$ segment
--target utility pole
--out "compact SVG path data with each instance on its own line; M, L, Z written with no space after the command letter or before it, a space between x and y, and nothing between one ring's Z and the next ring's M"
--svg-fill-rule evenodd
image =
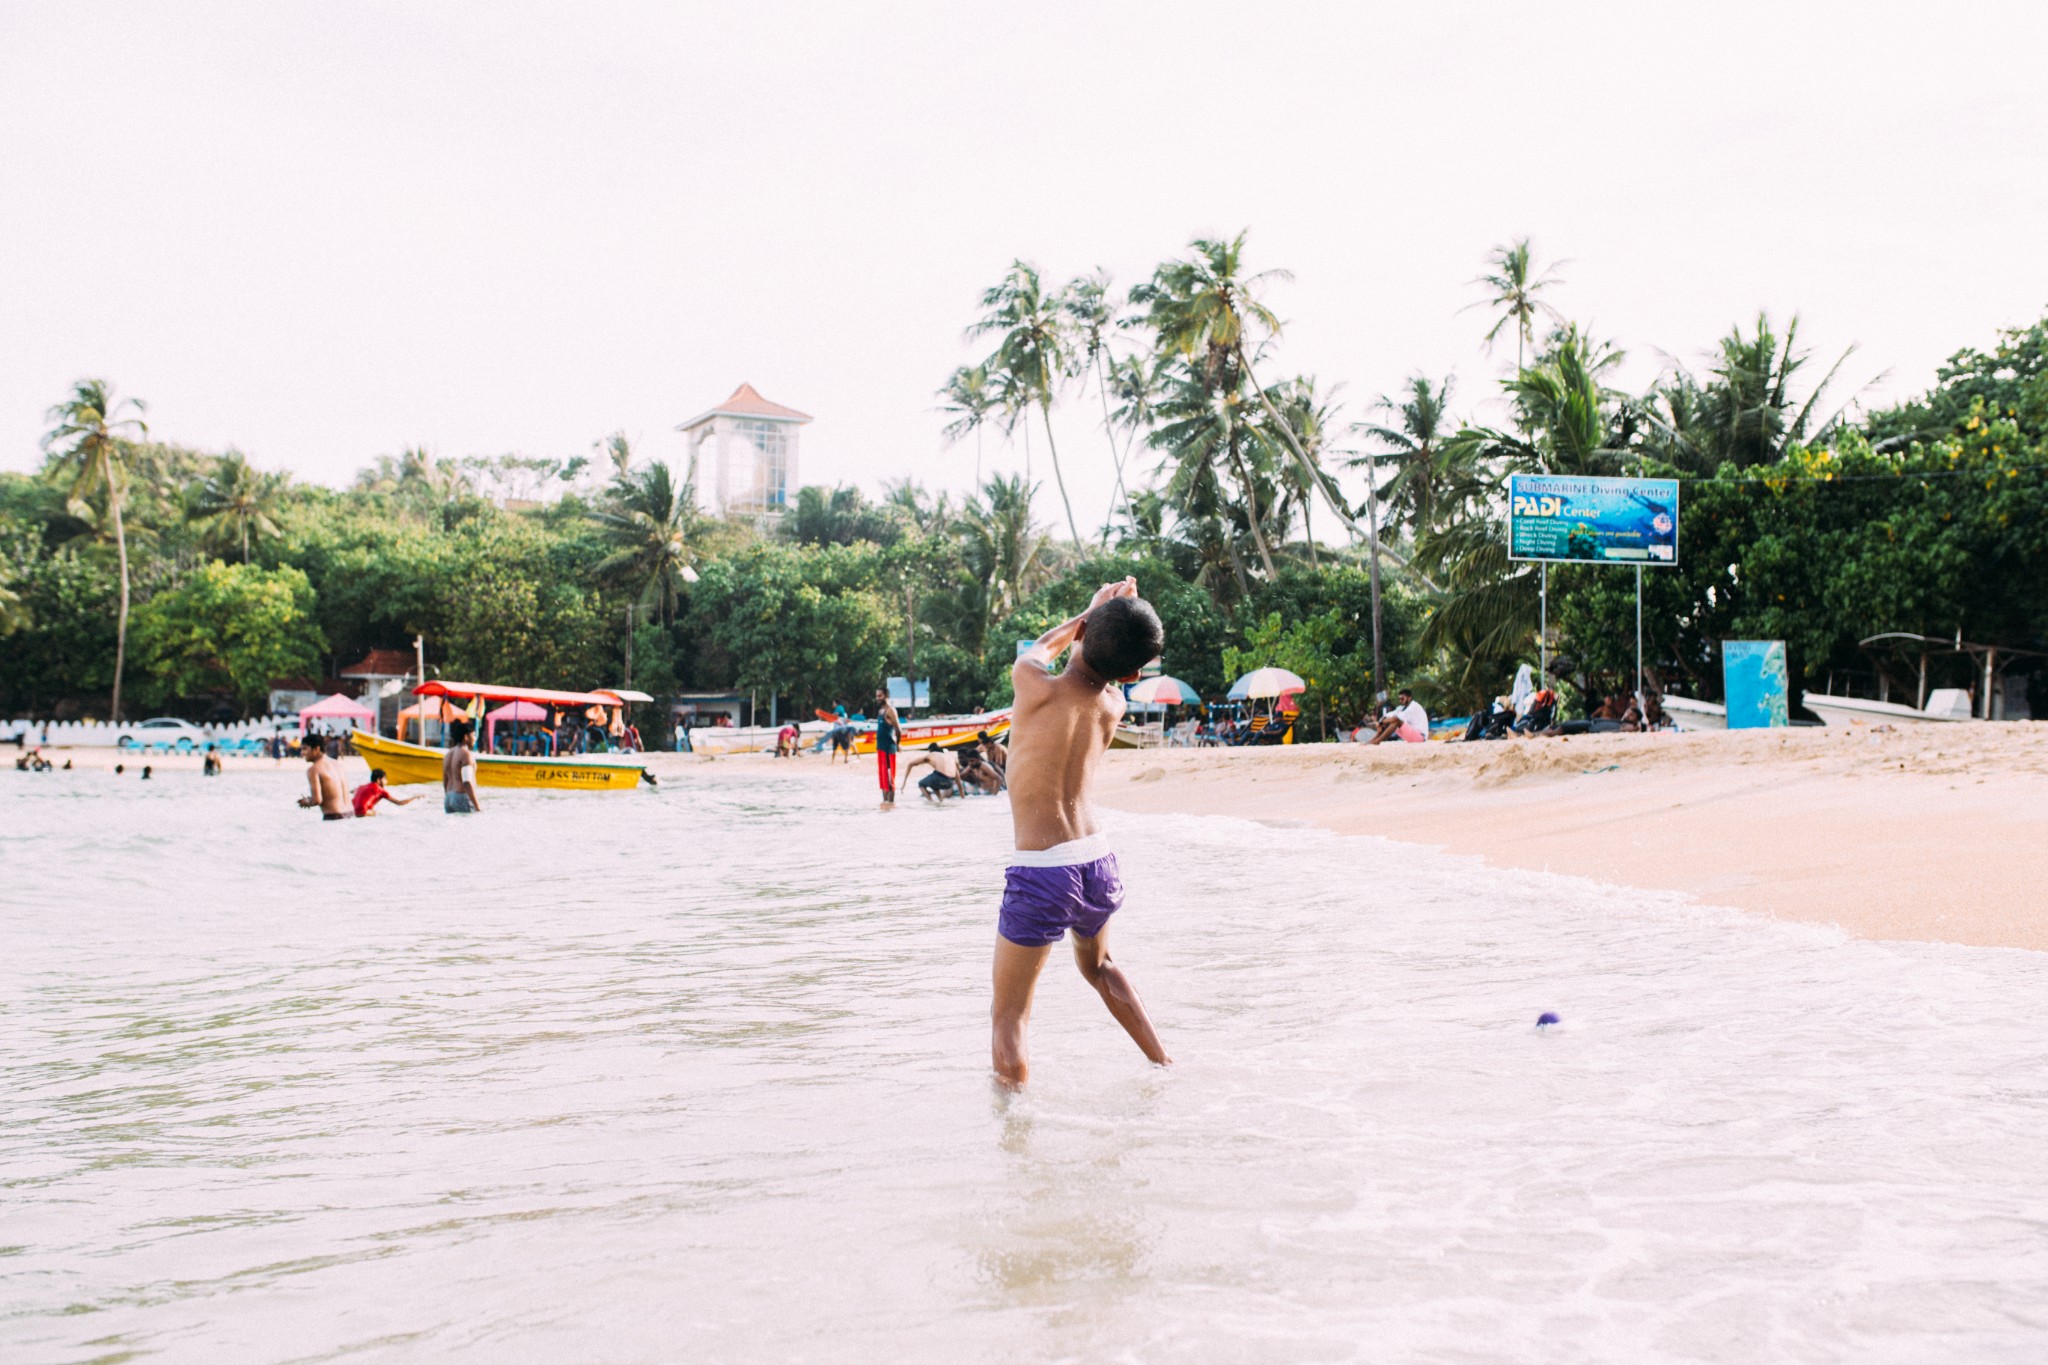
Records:
M1368 517L1369 571L1374 688L1376 702L1383 703L1388 695L1383 670L1382 637L1381 590L1376 498L1376 463L1373 455L1369 452L1366 457L1368 480L1368 497L1366 507Z
M917 683L914 648L914 638L916 621L914 588L906 581L905 588L907 629L906 634L907 681L910 694L909 706L914 709L917 703Z
M631 603L625 607L626 626L624 652L624 677L623 686L630 689L632 685L632 657L635 608Z

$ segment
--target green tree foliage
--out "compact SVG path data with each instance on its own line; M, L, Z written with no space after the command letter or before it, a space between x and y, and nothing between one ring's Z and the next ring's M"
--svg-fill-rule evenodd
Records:
M607 616L598 595L587 584L596 572L586 558L579 567L576 545L548 535L531 521L489 517L465 523L446 546L447 577L439 588L442 610L439 635L445 650L445 673L456 678L568 689L587 688L615 673L614 650L622 657L624 615Z
M218 695L234 699L246 716L263 704L274 678L318 672L324 644L313 618L313 589L306 575L294 566L272 569L214 561L200 567L175 588L157 594L136 610L135 631L138 662L149 678L144 692L159 700Z
M901 620L882 585L882 551L871 545L797 546L762 543L708 564L691 595L691 628L704 643L709 670L740 690L757 693L763 706L772 695L790 702L801 715L842 702L857 710L890 671L888 663Z

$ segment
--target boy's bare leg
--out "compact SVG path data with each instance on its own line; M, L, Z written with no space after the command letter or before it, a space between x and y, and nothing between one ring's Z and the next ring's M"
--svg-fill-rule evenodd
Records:
M1027 1031L1035 986L1051 946L1029 947L1017 944L997 935L993 966L992 1063L999 1081L1011 1089L1021 1088L1028 1078L1028 1054Z
M1108 954L1106 925L1095 938L1085 938L1076 933L1071 935L1077 967L1088 983L1096 989L1112 1014L1152 1062L1162 1065L1171 1064L1133 985Z

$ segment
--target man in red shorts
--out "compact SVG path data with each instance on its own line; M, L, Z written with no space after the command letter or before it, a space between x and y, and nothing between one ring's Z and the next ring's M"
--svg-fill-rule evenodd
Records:
M896 791L897 759L901 729L898 713L890 702L885 689L878 689L875 695L877 709L876 732L876 750L879 780L883 796L882 809L893 810Z

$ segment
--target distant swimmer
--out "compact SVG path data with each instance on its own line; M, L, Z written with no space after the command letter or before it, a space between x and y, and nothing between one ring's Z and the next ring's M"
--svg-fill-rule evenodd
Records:
M328 755L324 744L316 736L309 736L301 743L301 753L308 761L309 795L298 799L301 807L319 807L325 820L341 820L349 817L346 789L337 767Z
M883 809L893 809L896 792L896 777L897 755L901 730L898 713L890 702L885 689L877 689L875 696L877 714L875 734L879 784L883 795Z
M477 813L481 808L476 789L477 759L468 743L473 723L465 719L450 722L449 732L450 745L443 758L444 811L448 813Z
M948 796L960 794L960 767L958 757L935 744L930 744L924 753L903 767L898 790L907 785L911 771L921 766L928 766L933 770L918 782L919 788L926 801L935 804L943 804Z
M372 815L378 802L387 800L399 805L409 805L419 797L399 797L392 794L385 785L386 771L380 768L372 768L367 783L355 789L351 798L354 815L359 818L366 818Z
M1160 654L1164 631L1154 609L1138 597L1135 578L1101 586L1087 610L1043 634L1013 665L1015 700L1007 777L1011 793L1015 846L1006 875L993 965L992 1060L999 1081L1015 1089L1028 1080L1027 1027L1036 983L1051 947L1071 930L1077 968L1150 1061L1171 1064L1133 986L1108 952L1106 930L1124 895L1117 862L1095 820L1090 798L1095 771L1126 708L1119 685ZM1060 675L1048 670L1070 646L1076 646Z

